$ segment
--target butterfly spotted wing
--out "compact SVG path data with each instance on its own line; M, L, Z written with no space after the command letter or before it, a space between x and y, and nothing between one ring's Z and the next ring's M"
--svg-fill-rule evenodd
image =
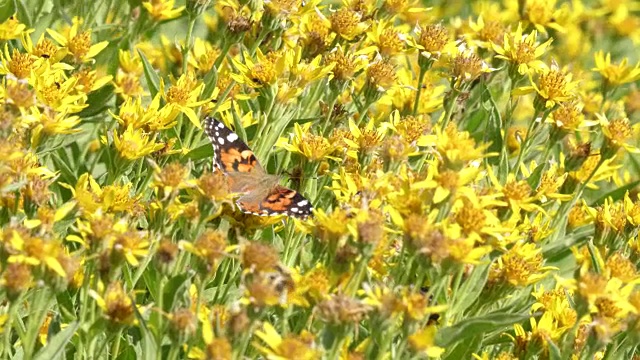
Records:
M267 216L284 214L290 216L305 218L311 214L312 207L309 201L296 191L277 184L278 178L267 173L260 164L252 150L241 140L239 136L221 122L211 117L205 117L204 129L213 146L214 154L214 167L222 171L229 180L231 191L243 193L236 203L243 212L263 216Z

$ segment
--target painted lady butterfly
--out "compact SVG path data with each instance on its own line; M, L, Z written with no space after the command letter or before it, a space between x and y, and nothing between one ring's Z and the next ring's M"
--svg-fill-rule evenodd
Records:
M243 212L263 216L270 216L283 214L304 219L311 214L312 208L311 203L296 191L279 185L280 176L268 174L258 161L251 149L240 139L238 135L228 128L221 122L211 117L206 117L204 121L204 129L213 146L214 154L213 164L215 169L219 169L226 175L231 191L235 193L243 193L236 203Z

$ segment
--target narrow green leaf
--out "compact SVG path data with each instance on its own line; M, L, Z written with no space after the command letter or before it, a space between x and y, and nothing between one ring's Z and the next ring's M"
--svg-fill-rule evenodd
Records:
M52 338L48 341L46 345L35 355L34 360L51 360L60 358L63 354L65 346L70 340L73 336L79 324L76 322L72 322L63 330L58 333Z
M190 151L186 154L186 158L195 161L201 160L207 158L211 158L213 154L213 150L211 144L206 144L194 149Z
M528 178L527 181L529 185L532 189L537 189L540 183L543 172L546 170L547 163L544 163L537 166Z
M456 315L460 315L476 301L477 301L479 295L483 289L488 278L489 264L484 264L486 265L477 266L473 271L469 277L456 292L457 294L461 294L459 299L453 304L450 310Z
M459 341L466 341L466 339L471 338L480 334L496 331L523 321L531 316L527 313L515 314L504 312L496 312L484 316L471 318L460 322L452 326L446 327L438 331L436 342L438 345L446 348Z
M114 99L114 85L107 85L89 94L88 97L87 103L91 105L84 109L78 114L82 119L100 114L105 113L108 108L112 108L112 104L109 103Z
M16 11L16 4L15 0L7 0L0 2L0 23L4 22L12 16Z
M621 187L616 188L611 191L606 193L596 200L592 202L589 206L594 207L604 204L605 199L611 198L615 202L623 199L626 192L634 188L639 184L640 184L640 180L636 180Z
M209 98L213 93L217 84L218 76L218 71L215 66L207 73L203 81L205 85L202 95L203 100L204 99Z
M156 359L157 349L158 346L156 342L152 333L147 326L146 321L142 316L136 306L134 306L135 315L139 323L138 328L142 335L141 338L141 347L139 353L137 357L139 359L152 360Z
M188 293L188 289L191 283L190 279L191 275L186 274L182 274L173 278L168 281L164 288L164 292L163 305L164 309L171 309L179 296L184 296L184 294Z
M469 340L458 344L450 350L445 353L443 357L444 360L472 359L473 359L473 353L479 352L480 347L482 344L482 336L474 336Z
M502 132L503 122L497 106L489 90L483 82L482 85L484 89L481 97L482 107L488 114L488 120L486 126L485 137L484 141L491 144L487 151L490 152L500 153L503 147L503 137ZM495 165L499 161L497 157L488 159L490 163Z
M152 98L154 98L159 91L160 87L160 78L158 74L151 64L144 55L142 51L138 50L139 55L142 59L144 72L148 87Z

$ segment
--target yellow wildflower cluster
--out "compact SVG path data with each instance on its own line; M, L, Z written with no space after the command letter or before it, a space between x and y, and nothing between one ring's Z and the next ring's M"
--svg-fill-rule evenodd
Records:
M636 357L640 318L640 170L637 165L640 112L640 5L633 1L525 0L426 3L412 0L264 1L163 0L32 3L20 0L0 6L0 294L1 357L54 358L63 352L71 357L126 358L142 354L151 358L229 359L246 358L287 359L544 358L577 359Z

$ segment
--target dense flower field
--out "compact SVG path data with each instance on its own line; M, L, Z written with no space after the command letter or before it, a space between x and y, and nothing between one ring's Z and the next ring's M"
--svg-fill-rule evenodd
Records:
M640 357L640 237L640 141L640 2L628 0L560 0L444 1L392 0L118 1L19 0L0 3L0 357L9 359L422 359L628 359ZM204 132L207 115L236 131L209 139ZM289 211L290 215L256 216L241 210ZM309 217L300 216L311 203L315 209ZM278 174L280 187L266 186ZM214 157L230 166L214 167Z

